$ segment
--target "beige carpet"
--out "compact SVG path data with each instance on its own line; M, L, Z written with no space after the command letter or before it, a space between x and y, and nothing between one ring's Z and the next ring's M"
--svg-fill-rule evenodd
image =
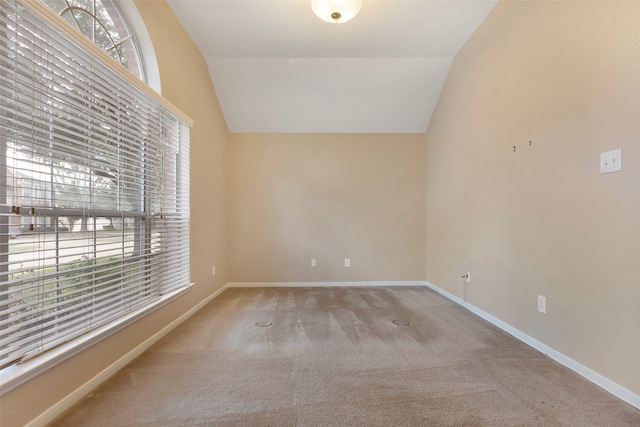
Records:
M427 288L417 287L381 288L285 288L229 289L151 349L61 417L56 426L479 426L640 426L640 410L625 403Z

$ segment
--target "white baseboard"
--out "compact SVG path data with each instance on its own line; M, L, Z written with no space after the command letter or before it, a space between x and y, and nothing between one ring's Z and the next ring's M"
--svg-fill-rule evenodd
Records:
M640 396L623 387L554 349L513 327L456 296L447 292L428 282L423 282L426 286L438 293L464 307L470 311L508 333L523 342L577 373L615 396L637 408L640 409Z
M44 427L52 422L97 387L119 371L136 358L190 317L221 293L228 287L225 285L178 318L139 345L70 394L33 420L26 425L26 427Z
M231 288L244 288L271 287L380 287L403 286L425 286L425 282L421 281L354 281L350 282L235 282L227 283L226 287Z

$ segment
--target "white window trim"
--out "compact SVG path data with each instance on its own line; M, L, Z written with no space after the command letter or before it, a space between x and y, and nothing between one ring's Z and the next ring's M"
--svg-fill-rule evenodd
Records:
M141 58L147 84L159 93L162 94L160 75L154 48L152 42L142 18L133 0L119 0L118 5L126 17L127 22L131 27L132 32L135 33L135 38L140 49L139 54Z
M1 373L0 386L0 396L16 388L55 366L114 334L190 291L194 283L176 290L162 297L150 304L87 333L81 336L40 354L24 362L4 368Z

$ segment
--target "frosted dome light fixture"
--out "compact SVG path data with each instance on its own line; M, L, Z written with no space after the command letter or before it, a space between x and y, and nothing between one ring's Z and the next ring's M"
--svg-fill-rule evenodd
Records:
M359 11L362 5L362 0L312 0L311 3L313 12L321 19L326 22L333 23L343 23L353 18Z

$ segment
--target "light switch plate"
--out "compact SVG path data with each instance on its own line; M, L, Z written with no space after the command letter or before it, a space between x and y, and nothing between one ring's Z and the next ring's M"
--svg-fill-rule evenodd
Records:
M612 150L613 151L604 152L600 154L600 173L603 174L614 172L622 171L622 149Z

